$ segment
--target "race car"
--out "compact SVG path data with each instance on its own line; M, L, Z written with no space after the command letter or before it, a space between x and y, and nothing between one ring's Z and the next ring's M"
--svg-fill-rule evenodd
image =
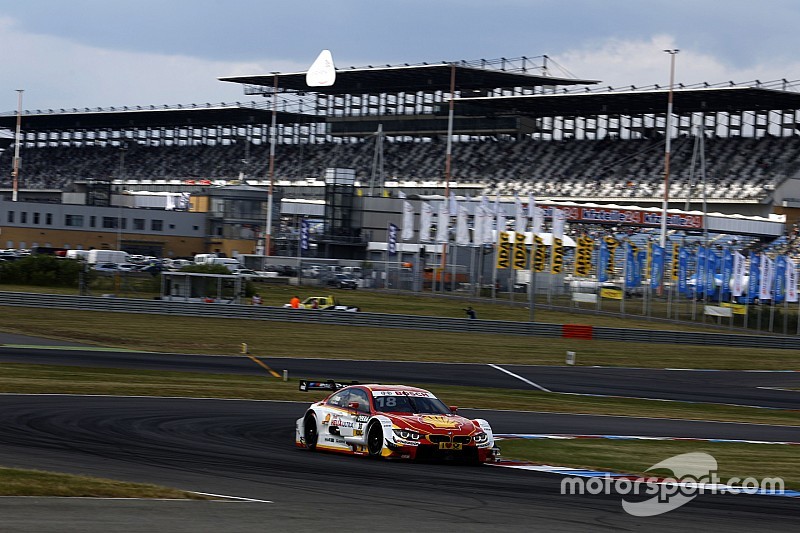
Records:
M492 429L486 420L465 418L456 413L456 407L448 407L432 393L420 388L398 385L362 384L343 384L332 381L310 381L300 380L300 391L331 390L332 394L323 400L312 404L296 423L296 447L305 449L329 451L378 458L420 460L453 460L471 464L479 464L494 461L499 453L495 445Z
M352 306L340 304L335 298L334 296L313 296L307 298L298 305L300 309L330 310L354 312L359 312L360 308L356 306ZM283 305L284 308L292 308L291 304L288 303Z

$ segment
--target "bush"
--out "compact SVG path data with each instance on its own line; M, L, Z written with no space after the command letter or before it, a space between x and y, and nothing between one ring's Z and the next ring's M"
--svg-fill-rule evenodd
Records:
M32 255L9 262L0 263L0 283L5 284L36 285L43 286L64 287L77 286L80 275L84 267L83 263L76 260L59 258L54 256L44 255Z

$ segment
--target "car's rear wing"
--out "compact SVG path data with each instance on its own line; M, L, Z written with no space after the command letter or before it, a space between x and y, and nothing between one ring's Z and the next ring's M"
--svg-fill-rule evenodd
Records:
M305 392L316 390L336 391L348 386L358 384L357 380L349 383L340 383L333 380L319 381L299 380L299 390Z

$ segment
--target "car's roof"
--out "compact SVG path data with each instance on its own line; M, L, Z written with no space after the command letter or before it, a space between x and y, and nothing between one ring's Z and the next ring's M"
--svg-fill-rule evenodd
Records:
M411 386L399 385L370 384L359 385L371 391L401 391L424 392L429 392L427 390Z

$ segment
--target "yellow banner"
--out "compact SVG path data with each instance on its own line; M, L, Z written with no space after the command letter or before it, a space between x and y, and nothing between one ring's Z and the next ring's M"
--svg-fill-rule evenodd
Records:
M528 255L525 243L525 234L522 232L515 232L515 238L513 254L513 268L516 270L523 270L527 268Z
M671 281L678 281L679 271L679 256L680 248L678 243L673 243L672 247L671 268Z
M615 264L614 260L615 252L620 243L617 240L610 236L606 236L604 239L606 243L609 254L609 259L606 271L609 278L613 278L615 274Z
M553 237L553 241L551 253L551 274L558 274L562 272L563 266L563 244L562 239L560 239Z
M594 244L594 240L585 235L578 238L578 246L576 252L574 275L584 277L590 276L592 255Z
M622 290L618 289L610 288L600 288L600 294L601 298L613 299L618 300L622 300L622 294L623 296Z
M546 248L541 237L534 235L533 239L534 243L534 254L532 264L532 269L537 273L541 273L545 271L546 265Z
M512 248L509 238L509 232L499 232L499 239L496 268L499 269L506 269L510 267Z
M721 302L721 307L730 308L732 309L733 314L738 315L746 315L746 306L742 304L735 304L727 302Z

